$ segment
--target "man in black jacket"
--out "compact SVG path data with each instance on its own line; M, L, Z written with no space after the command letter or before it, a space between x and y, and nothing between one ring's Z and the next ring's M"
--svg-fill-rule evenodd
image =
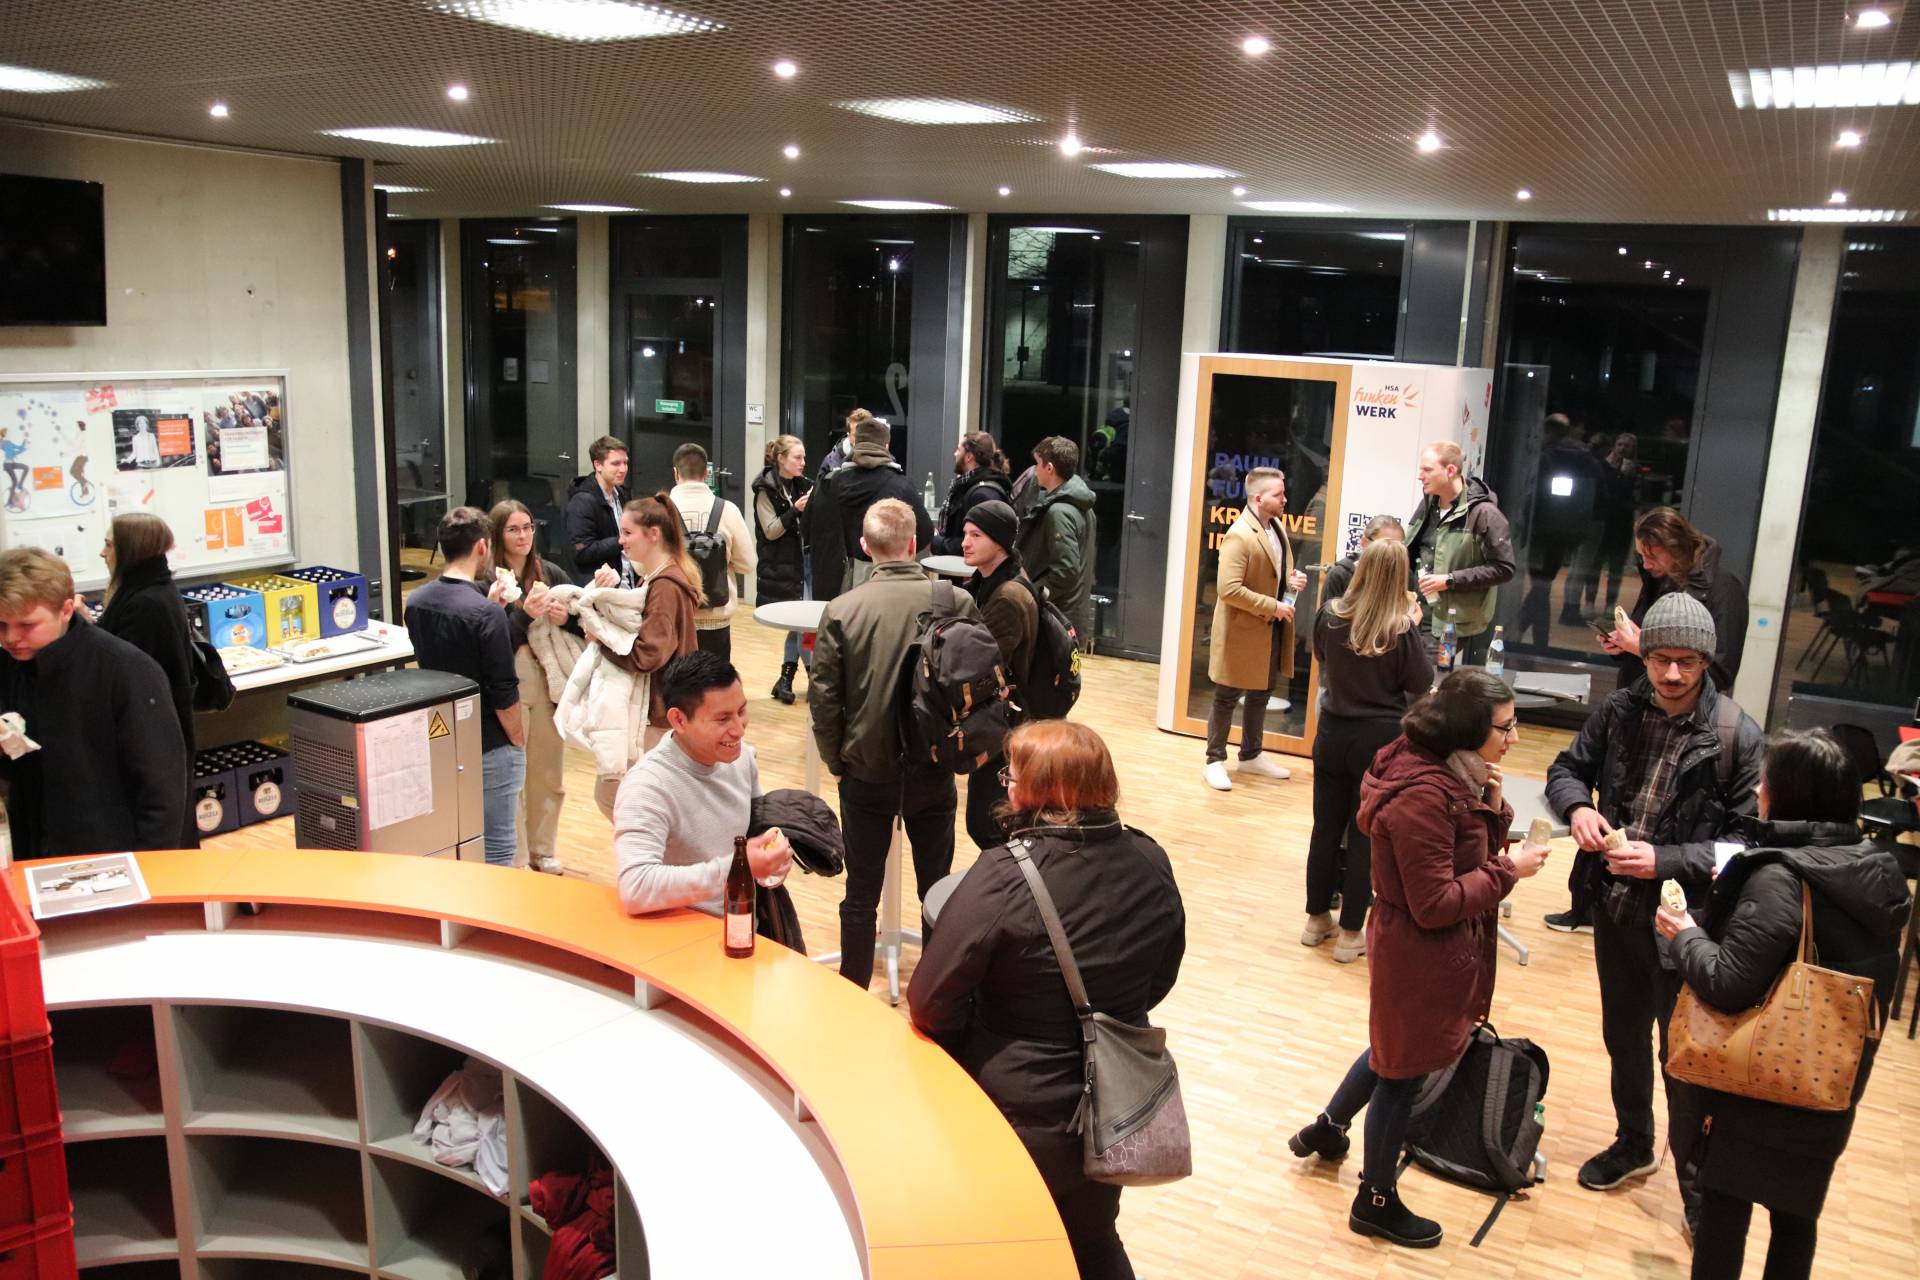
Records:
M626 482L629 464L629 451L616 437L603 436L588 448L593 472L574 480L564 512L571 570L584 582L603 564L621 573L623 568L619 542L619 515L629 497Z
M1676 880L1695 907L1705 903L1715 870L1715 842L1734 839L1754 813L1764 747L1762 730L1706 678L1715 643L1713 619L1698 601L1676 592L1655 604L1641 633L1649 674L1603 702L1548 771L1547 803L1568 821L1580 849L1570 879L1577 910L1590 906L1602 1013L1602 1035L1611 1060L1611 1090L1617 1125L1615 1142L1583 1165L1577 1180L1590 1190L1606 1190L1657 1169L1652 1102L1655 1064L1649 1037L1657 1027L1661 1062L1665 1062L1668 1021L1680 986L1670 960L1657 945L1651 928L1663 880ZM1676 1168L1690 1221L1698 1201L1687 1167ZM1606 838L1618 828L1626 841L1609 850Z
M24 722L24 736L39 746L15 758L0 755L0 776L10 784L7 805L13 855L20 859L179 847L188 816L187 754L166 677L152 657L75 616L74 583L65 562L39 549L21 548L0 554L0 712L16 712Z
M975 506L988 501L1010 502L1012 483L1006 472L1006 461L989 433L973 432L963 436L955 451L954 462L955 481L942 512L940 527L932 542L932 552L944 555L962 554L967 516Z
M861 545L863 523L870 507L888 497L906 503L915 518L915 545L923 550L931 544L934 528L921 497L889 450L890 426L884 419L869 418L854 425L849 462L822 479L810 507L809 541L814 557L814 598L829 600L871 578L874 564Z

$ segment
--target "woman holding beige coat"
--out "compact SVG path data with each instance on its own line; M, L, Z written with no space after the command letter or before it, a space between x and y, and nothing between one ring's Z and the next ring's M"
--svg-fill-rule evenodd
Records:
M1291 771L1261 756L1269 695L1278 677L1293 675L1294 621L1293 597L1306 586L1306 575L1295 566L1292 548L1279 519L1286 509L1285 479L1280 469L1263 467L1250 470L1244 479L1247 506L1220 542L1207 676L1215 687L1210 715L1204 776L1208 784L1221 792L1233 789L1225 761L1235 704L1243 703L1238 772L1282 781Z

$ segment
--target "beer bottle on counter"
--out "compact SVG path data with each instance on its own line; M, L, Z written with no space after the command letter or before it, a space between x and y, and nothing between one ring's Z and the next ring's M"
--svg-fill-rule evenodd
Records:
M754 953L756 934L755 883L747 856L747 837L735 836L734 852L726 883L724 907L723 946L726 955L733 958L748 958Z

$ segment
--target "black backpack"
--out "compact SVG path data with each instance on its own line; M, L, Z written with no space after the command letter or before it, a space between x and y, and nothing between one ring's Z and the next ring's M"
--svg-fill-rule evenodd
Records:
M903 738L910 758L931 763L956 774L971 772L1001 752L1014 723L1013 705L999 646L991 630L976 618L958 616L954 586L944 579L933 582L931 608L920 618L918 635L909 651L902 692Z
M1536 1183L1535 1156L1545 1129L1535 1112L1547 1089L1549 1065L1545 1052L1527 1038L1502 1039L1489 1023L1476 1027L1459 1061L1424 1078L1414 1099L1407 1141L1407 1158L1441 1177L1497 1194L1496 1203L1470 1243L1477 1248L1510 1198Z
M704 528L687 534L687 549L700 573L700 583L707 608L723 607L731 598L732 590L727 542L718 532L724 512L725 500L715 496Z
M190 634L190 640L194 689L193 706L195 710L216 712L228 710L236 698L236 690L217 648L197 634Z
M1037 628L1027 684L1017 691L1020 705L1029 719L1065 718L1076 703L1082 688L1081 671L1082 657L1076 629L1061 609L1051 601L1049 592L1020 576L1019 580L1034 598L1037 609Z

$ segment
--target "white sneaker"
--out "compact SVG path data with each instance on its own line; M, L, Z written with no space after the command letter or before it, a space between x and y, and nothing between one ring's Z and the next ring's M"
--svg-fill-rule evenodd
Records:
M1237 768L1239 772L1277 780L1286 780L1292 776L1290 770L1263 755L1248 759L1244 758L1238 761Z
M1342 930L1333 952L1333 957L1336 962L1344 964L1351 963L1366 954L1366 940L1364 932Z
M1308 916L1300 938L1301 945L1314 948L1340 931L1329 911Z
M1204 776L1208 785L1214 789L1221 791L1231 791L1233 786L1224 762L1214 761L1206 764L1204 771Z
M532 869L541 873L560 875L564 874L564 867L557 858L546 855L542 855L532 858Z

